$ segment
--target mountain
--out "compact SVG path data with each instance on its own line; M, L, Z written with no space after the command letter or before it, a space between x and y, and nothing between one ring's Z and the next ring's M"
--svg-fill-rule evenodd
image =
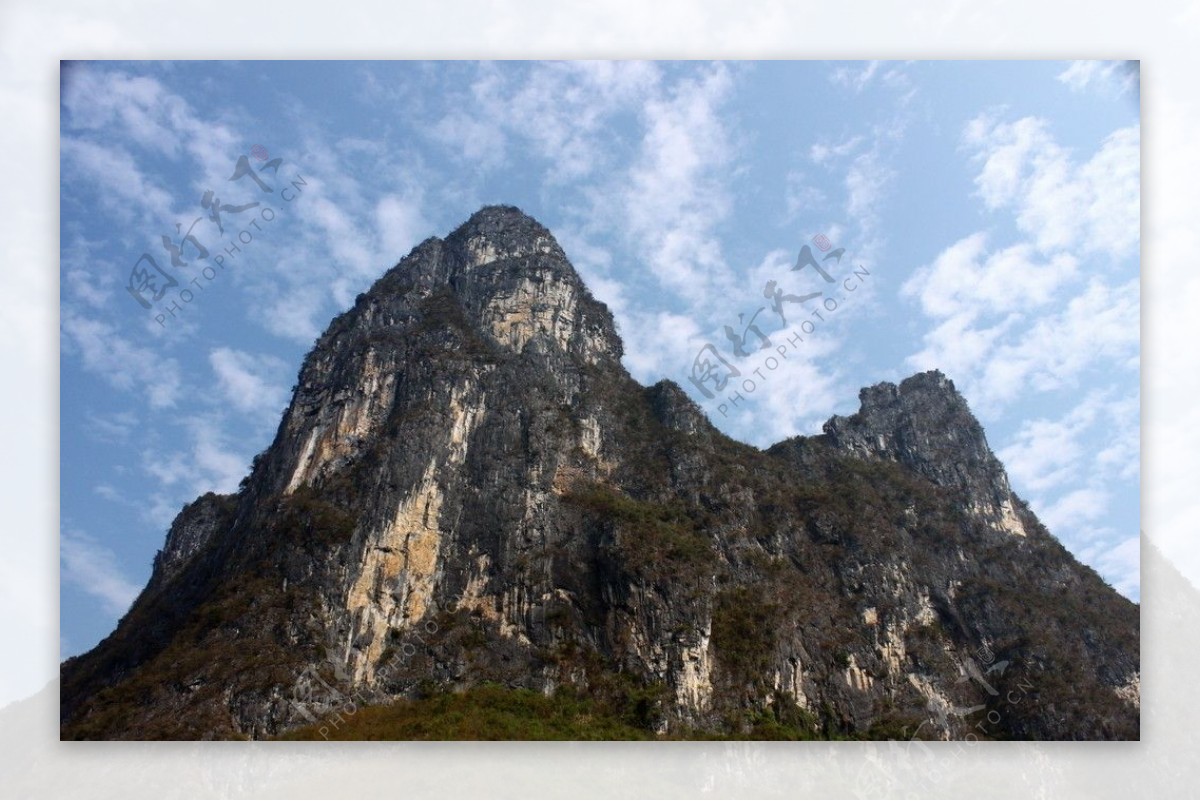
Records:
M486 207L444 239L426 239L331 324L307 356L277 434L234 495L205 495L184 508L171 527L148 584L111 636L61 669L61 737L69 739L640 737L1135 739L1139 736L1139 610L1071 556L1015 494L965 401L948 378L935 371L863 389L858 413L829 420L820 436L791 438L763 451L727 438L670 380L643 388L621 367L622 345L609 310L592 297L549 231L513 207Z

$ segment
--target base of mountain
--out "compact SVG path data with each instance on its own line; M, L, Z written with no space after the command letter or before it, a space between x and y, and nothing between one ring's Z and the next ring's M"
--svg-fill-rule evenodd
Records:
M487 684L460 692L443 692L377 706L347 707L331 712L318 722L280 735L279 740L395 741L416 740L742 740L882 740L911 738L921 721L884 718L863 732L832 730L786 697L766 709L732 716L713 729L679 727L665 728L656 715L665 688L636 688L621 697L595 698L565 686L547 695L530 690Z

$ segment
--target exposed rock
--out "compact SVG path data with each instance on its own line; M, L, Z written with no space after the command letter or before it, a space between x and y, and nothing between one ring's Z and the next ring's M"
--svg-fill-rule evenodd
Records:
M863 390L859 413L831 419L821 437L793 438L763 452L723 437L679 388L668 380L644 389L621 367L622 346L607 308L592 298L548 230L512 207L487 207L445 239L427 239L330 324L304 361L291 406L235 498L204 497L184 510L172 528L150 584L109 640L63 666L62 729L64 737L265 737L318 721L346 702L378 704L495 684L547 693L566 687L610 704L651 732L831 736L977 736L1035 738L1134 738L1138 732L1138 610L1070 556L1014 495L978 424L949 380L936 371Z
M156 554L153 569L153 582L166 582L178 575L192 558L196 556L221 528L229 524L229 515L232 508L232 499L228 496L207 493L183 508L169 529L164 547Z

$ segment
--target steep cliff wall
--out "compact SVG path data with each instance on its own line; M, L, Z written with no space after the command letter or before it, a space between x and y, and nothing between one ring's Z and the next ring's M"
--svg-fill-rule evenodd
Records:
M304 361L292 401L274 438L235 497L205 496L185 509L173 526L148 586L110 639L63 666L62 729L64 737L266 737L323 720L342 709L497 685L549 694L566 687L652 734L1071 738L1137 738L1138 611L1062 548L1014 494L979 425L949 379L937 372L864 389L859 413L831 419L821 437L791 439L762 452L722 436L675 384L639 387L620 365L622 346L607 308L592 298L548 230L512 207L488 207L444 239L425 241L330 325Z

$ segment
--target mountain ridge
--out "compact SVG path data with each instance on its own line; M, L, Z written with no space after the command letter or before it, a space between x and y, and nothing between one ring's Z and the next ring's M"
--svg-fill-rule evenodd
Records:
M110 638L62 666L62 736L69 738L262 738L316 724L350 697L402 704L495 686L550 695L575 693L602 712L653 736L887 736L922 728L929 737L961 737L997 715L986 736L1044 739L1137 738L1137 609L1063 549L1015 494L963 397L939 371L865 388L856 414L831 418L820 436L790 438L761 451L724 436L674 381L642 388L620 365L623 347L610 311L590 293L549 231L513 206L484 207L443 239L424 240L332 322L303 361L295 391L271 445L258 456L236 496L203 495L174 521L149 583ZM1002 711L1004 685L1030 681L1017 667L1041 677L1026 706Z

